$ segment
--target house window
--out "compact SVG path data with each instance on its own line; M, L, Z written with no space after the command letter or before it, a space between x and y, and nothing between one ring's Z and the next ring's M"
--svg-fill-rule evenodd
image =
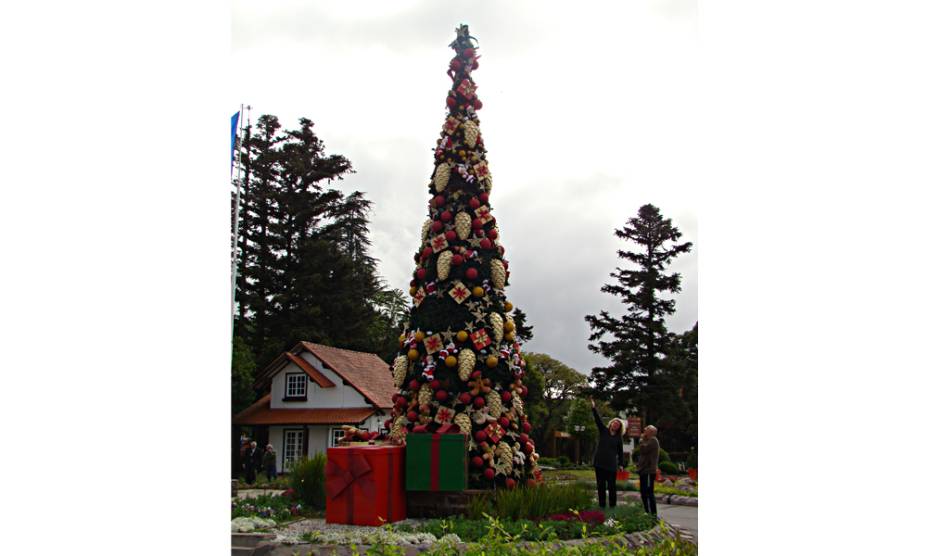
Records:
M284 400L307 400L307 376L303 373L288 373L286 376L286 387Z
M344 437L345 431L341 429L336 429L332 428L331 431L330 443L330 447L335 447L340 439Z
M283 471L288 472L293 463L300 458L302 454L303 438L303 431L298 429L284 430L284 448Z

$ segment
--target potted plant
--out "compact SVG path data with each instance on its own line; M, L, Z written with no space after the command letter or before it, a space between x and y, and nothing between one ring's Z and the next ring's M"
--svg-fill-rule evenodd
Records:
M697 480L697 453L695 449L696 448L692 448L687 458L686 463L687 468L689 477L694 481Z

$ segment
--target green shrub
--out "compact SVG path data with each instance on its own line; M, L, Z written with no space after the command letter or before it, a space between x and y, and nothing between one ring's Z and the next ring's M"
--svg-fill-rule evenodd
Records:
M561 467L565 467L571 465L571 461L565 456L562 455L557 458L558 463Z
M667 474L671 474L675 475L680 474L680 470L676 465L669 461L660 461L658 465L660 471Z
M634 484L629 481L616 481L616 490L621 491L637 491L638 489Z
M255 497L232 500L232 518L243 517L259 517L272 519L278 522L288 520L303 513L303 507L296 501L285 496L268 494L263 494Z
M325 505L325 490L324 492L326 458L324 453L320 453L311 458L302 458L293 463L288 474L290 487L294 489L298 498L304 504L319 509L324 509Z
M697 451L693 448L688 455L686 460L686 464L687 468L693 469L697 469Z
M553 485L542 484L532 488L522 487L510 490L497 490L470 500L466 515L472 519L479 519L485 514L508 520L532 519L545 517L553 514L569 512L574 509L583 509L590 506L592 500L589 490L586 485L568 484Z

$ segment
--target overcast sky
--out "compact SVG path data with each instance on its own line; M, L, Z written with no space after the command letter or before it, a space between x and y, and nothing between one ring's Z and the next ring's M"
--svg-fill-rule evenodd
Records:
M445 116L444 98L451 82L446 74L456 25L466 22L479 42L480 66L473 74L484 107L479 115L494 184L492 202L511 271L508 299L525 311L536 335L525 349L547 353L584 373L604 361L587 350L589 330L583 316L604 309L621 314L618 298L599 292L617 263L618 241L613 233L645 203L654 203L694 245L692 252L678 258L672 269L684 277L675 315L668 319L669 329L681 333L697 321L698 192L693 189L692 123L696 108L693 99L697 3L693 0L614 0L598 2L516 2L408 0L335 2L234 0L232 4L232 47L239 100L253 107L252 117L265 113L277 114L286 128L296 127L298 117L310 117L328 152L346 156L358 171L338 185L346 191L361 189L375 204L371 220L373 253L380 261L380 271L391 287L407 289L428 201L427 184L433 165L433 148Z

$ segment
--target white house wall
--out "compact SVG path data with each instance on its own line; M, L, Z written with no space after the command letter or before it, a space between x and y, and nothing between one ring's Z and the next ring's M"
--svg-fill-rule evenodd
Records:
M352 386L343 384L342 378L330 369L324 366L322 362L310 353L305 351L299 355L336 385L331 388L321 388L309 378L307 388L308 399L304 401L286 402L282 401L285 395L286 373L304 373L298 366L291 362L282 368L273 378L271 388L271 409L349 408L366 407L371 407Z

